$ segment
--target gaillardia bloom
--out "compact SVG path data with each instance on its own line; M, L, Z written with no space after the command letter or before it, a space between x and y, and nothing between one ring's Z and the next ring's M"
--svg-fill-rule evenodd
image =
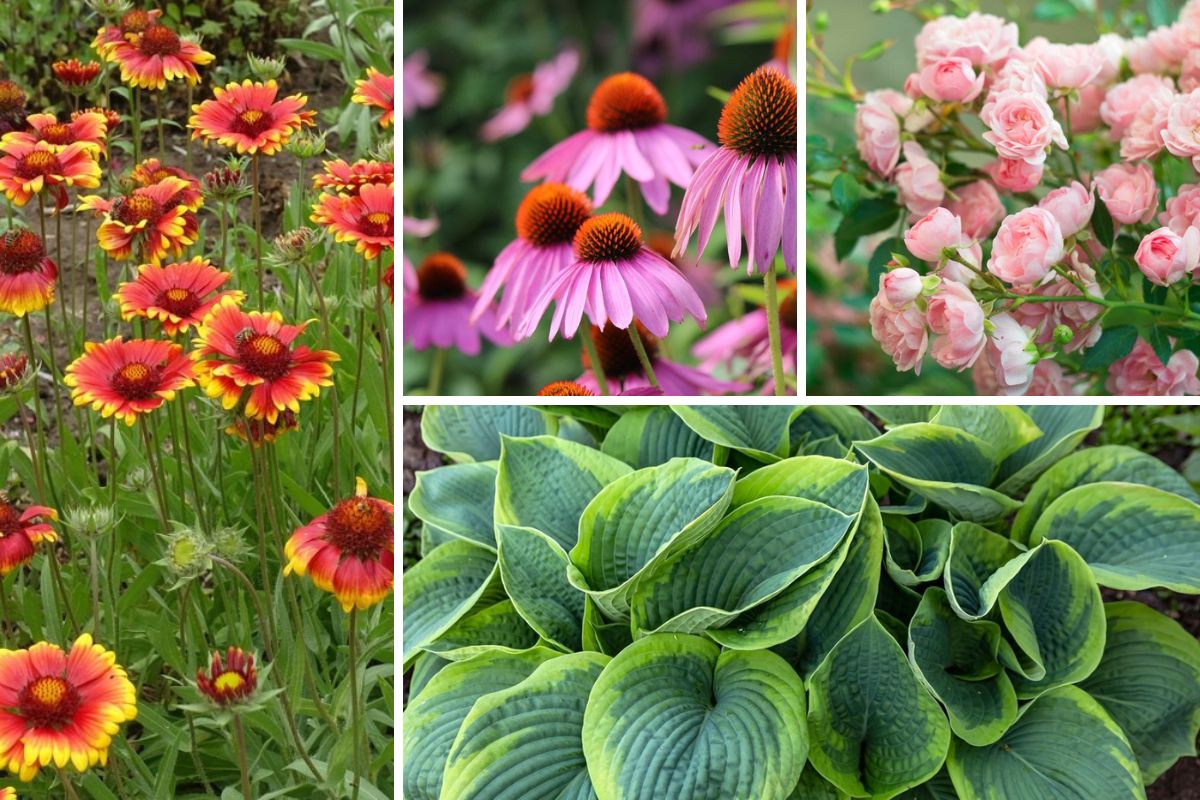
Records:
M11 391L22 385L28 374L28 357L23 353L2 353L0 357L0 393Z
M372 67L367 67L366 78L355 81L355 90L351 98L354 103L381 108L383 113L379 121L380 125L385 128L390 126L393 122L394 116L394 75L387 75Z
M550 61L539 64L532 74L521 74L511 80L506 91L506 103L482 128L480 135L484 141L494 141L514 135L525 129L535 116L544 116L551 111L554 101L569 84L578 67L580 54L573 49L566 49Z
M221 399L224 408L231 409L242 399L246 389L250 390L245 399L245 416L274 422L286 409L298 414L301 402L319 395L320 387L333 385L331 363L340 359L336 353L292 344L308 324L285 325L279 312L242 311L233 297L225 297L214 307L197 331L196 348L191 355L196 361L197 380L209 396Z
M240 648L231 646L227 650L223 660L220 652L213 652L207 673L202 669L197 670L196 680L198 690L216 704L222 706L232 705L245 700L253 695L257 688L257 672L253 653L247 653Z
M170 176L185 182L185 186L179 188L177 194L166 201L166 206L185 205L190 211L198 211L204 204L200 181L182 168L162 164L158 158L151 157L143 160L131 170L130 179L136 187L148 187L161 182Z
M550 339L554 339L560 328L567 339L574 335L585 312L594 325L605 327L610 320L616 328L629 329L635 315L651 333L661 337L668 333L668 320L681 322L688 313L703 325L707 318L705 307L694 289L671 263L644 245L641 228L629 217L619 213L608 213L589 218L579 227L574 239L574 262L551 278L534 301L520 326L518 338L530 336L552 300L558 302L551 322Z
M735 269L740 266L743 236L747 244L749 273L769 271L782 244L785 266L794 273L796 268L797 166L796 156L797 96L796 86L778 69L768 65L758 69L739 84L725 105L718 124L719 149L700 165L686 191L675 231L676 255L686 251L692 233L698 231L698 251L702 254L723 206L730 264Z
M53 302L58 271L56 265L46 254L44 244L38 235L26 229L11 229L0 238L0 310L20 317L30 312L40 310Z
M16 790L10 787L0 788L0 800L18 800Z
M230 273L217 269L206 259L197 257L184 262L158 266L151 264L141 265L134 281L122 283L114 297L119 303L122 316L125 320L141 317L159 321L167 334L173 336L190 328L199 326L208 312L226 297L231 297L237 302L244 300L244 294L237 290L218 291L231 278Z
M155 23L136 34L127 34L118 42L106 47L101 54L108 60L119 64L122 82L134 87L157 90L164 89L168 81L182 78L192 85L199 84L200 77L196 67L211 63L215 57L212 53L205 51L196 43L182 38L167 26Z
M40 543L57 541L57 536L49 522L58 518L57 512L51 508L32 504L22 509L0 497L0 576L7 574L31 561L35 553L35 546ZM5 751L0 746L0 754Z
M12 131L25 129L25 107L27 98L24 91L15 83L9 80L0 80L0 136Z
M704 371L670 361L660 353L658 340L636 321L632 322L637 328L663 394L673 396L719 395L749 390L751 385L717 380ZM627 332L610 324L603 329L592 325L588 334L592 337L611 394L621 394L633 390L652 388ZM585 350L582 359L585 372L574 381L595 394L600 387L590 369L590 357Z
M264 419L236 418L224 431L229 435L234 436L255 446L274 441L284 434L298 429L299 425L298 415L289 410L285 410L279 414L275 421L269 422Z
M324 193L320 195L311 215L313 221L329 229L338 243L354 242L356 251L368 259L378 258L383 250L394 250L394 184L370 183L359 187L356 193Z
M51 152L60 153L68 146L77 143L83 144L93 158L98 158L104 149L106 139L107 125L105 117L101 114L93 112L75 114L68 122L59 122L54 114L46 113L30 114L26 120L29 130L7 133L0 142L0 148L7 150L9 143L17 142L34 147L40 142L48 145Z
M51 766L63 768L70 764L80 773L97 764L106 765L110 743L121 725L137 717L136 690L112 652L93 642L89 633L78 636L68 653L52 643L39 642L24 650L0 650L0 757L9 771L18 774L22 780L31 780L41 768Z
M92 42L92 46L103 59L110 60L109 55L112 49L137 37L151 26L156 25L163 12L159 9L146 10L134 9L123 14L119 20L117 26L107 26L100 29Z
M366 184L394 184L394 164L390 162L361 159L351 163L338 159L323 162L324 172L313 176L313 186L317 189L331 189L337 192L351 192Z
M193 106L188 125L193 129L192 138L217 142L240 153L271 155L283 148L292 135L305 126L315 126L316 111L301 111L308 99L299 93L276 101L278 86L274 80L263 83L254 83L247 79L240 84L232 82L223 88L214 87L214 98Z
M100 63L92 61L82 62L75 58L57 61L52 64L52 72L57 80L65 87L73 91L78 92L90 86L100 74L102 68Z
M647 79L633 73L619 73L603 80L593 94L587 110L588 129L577 133L557 144L533 161L521 174L522 181L542 179L566 183L576 189L585 190L594 183L594 202L598 207L605 202L622 172L638 182L647 204L658 214L666 213L670 193L668 182L687 188L695 169L712 151L711 143L693 132L666 123L667 107L660 93Z
M62 209L67 203L66 187L95 188L100 185L101 171L91 152L91 145L79 142L59 148L41 141L35 142L7 140L0 142L0 149L5 155L0 158L0 184L9 200L22 207L45 188L54 192L56 208Z
M484 280L471 319L478 320L491 306L491 301L503 286L504 294L500 301L497 325L517 327L549 280L574 262L572 243L579 228L590 216L592 208L586 195L561 183L543 183L531 189L519 205L516 216L517 238L502 250Z
M71 394L74 404L80 406L89 404L105 418L114 416L132 426L139 415L150 412L175 396L176 391L194 385L195 372L191 360L184 354L181 346L168 341L136 339L124 340L119 336L101 343L85 342L84 354L67 366L63 382L72 389Z
M417 350L454 347L466 355L477 355L480 351L482 334L495 344L506 346L512 343L511 337L497 324L495 307L489 304L481 313L473 314L478 295L468 287L466 266L451 253L439 252L428 256L416 270L405 257L403 313L403 334L405 342Z
M132 257L136 248L140 262L158 264L170 254L179 255L197 240L198 224L194 211L184 203L191 185L186 180L172 176L151 185L136 188L130 193L111 201L96 195L82 197L79 206L80 210L92 210L105 216L97 231L97 238L101 247L114 259L121 260Z
M295 530L285 545L286 564L284 574L309 575L318 588L334 594L344 610L365 609L379 602L392 592L394 585L393 559L394 551L394 512L392 503L368 496L365 482L360 477L356 482L355 496L342 501L307 525Z

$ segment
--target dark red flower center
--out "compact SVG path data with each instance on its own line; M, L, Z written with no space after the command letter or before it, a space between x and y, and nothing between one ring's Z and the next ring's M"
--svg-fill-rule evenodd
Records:
M45 256L44 244L37 235L28 230L18 229L7 232L0 240L0 274L11 275L18 275L34 271L39 268Z
M545 183L532 188L519 205L516 216L516 231L521 238L535 245L542 246L571 242L579 228L591 214L591 203L585 194L561 183Z
M385 237L394 236L394 218L392 214L384 211L375 211L364 215L360 218L359 225L363 233L372 237Z
M393 537L393 516L383 504L370 497L355 497L340 502L331 509L326 518L326 539L345 554L355 556L361 560L376 559Z
M421 297L430 300L444 300L460 298L466 293L466 268L458 258L448 253L440 252L429 255L417 270L418 290Z
M506 90L506 99L508 103L523 103L527 101L532 97L534 89L533 75L529 73L523 73L514 77L509 83Z
M181 318L185 318L193 312L201 303L200 299L193 291L180 287L172 287L161 292L156 299L156 305Z
M615 378L643 374L642 366L627 329L618 328L611 324L602 329L593 324L589 330L606 377ZM659 350L658 339L635 320L634 325L640 336L647 355L652 360L657 357ZM588 370L591 366L590 357L585 349L582 356L583 367Z
M725 105L718 123L718 140L721 145L748 156L795 154L797 143L797 92L795 84L776 68L764 65L747 77L738 85Z
M270 334L256 332L252 329L246 328L239 332L236 338L238 359L246 370L267 380L276 380L287 374L291 364L291 350L281 340Z
M0 114L9 114L18 112L24 109L26 98L25 94L21 88L14 82L3 79L0 83Z
M579 228L574 237L574 252L579 260L592 262L618 262L631 258L642 246L642 230L629 216L614 212L598 215L587 219Z
M46 150L33 150L21 158L16 168L17 175L24 179L32 179L40 176L45 177L56 173L60 168L59 159L52 153Z
M587 123L589 128L596 131L614 131L644 128L664 122L667 115L667 107L661 95L651 82L637 74L627 72L611 76L602 81L593 93L587 109Z
M271 127L273 123L273 118L269 111L251 108L240 112L234 121L234 127L237 132L251 138L256 138Z
M779 290L782 295L779 305L779 312L782 325L794 331L797 327L797 291L795 281L791 280L779 281Z
M73 143L76 139L74 131L70 125L65 123L52 123L42 128L39 132L39 138L47 143L55 145L65 145Z
M140 48L143 53L150 55L166 56L179 54L181 47L181 43L177 34L168 27L156 24L146 29L140 39Z
M0 538L14 535L22 531L23 527L20 521L21 512L14 506L6 501L0 500Z
M114 215L122 222L128 225L135 225L139 222L157 220L162 214L162 206L153 198L143 194L134 194L117 200L114 204Z
M56 675L44 675L34 679L23 687L18 696L18 709L27 726L58 730L70 723L81 703L80 693L64 678Z
M5 354L0 357L0 391L7 389L14 386L21 381L25 374L28 362L27 357L23 354Z
M153 19L147 11L136 9L127 12L122 16L119 22L119 28L124 33L140 33L155 23Z
M545 386L538 390L537 396L595 396L594 392L578 383L571 381L555 381Z
M132 362L122 366L111 377L110 384L114 390L123 398L130 401L139 400L146 400L154 397L160 383L161 370L156 366L149 365L139 362Z

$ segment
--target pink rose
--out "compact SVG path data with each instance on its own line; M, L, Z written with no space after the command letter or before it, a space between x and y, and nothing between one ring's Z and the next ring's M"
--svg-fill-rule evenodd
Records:
M1147 36L1130 39L1127 44L1126 55L1130 68L1134 74L1175 72L1181 64L1188 48L1181 28L1177 26L1152 29Z
M880 292L893 310L903 308L920 296L922 289L922 278L915 270L905 267L901 267L887 272L880 277Z
M1102 120L1100 116L1100 108L1106 95L1106 89L1097 83L1093 83L1078 90L1078 99L1070 101L1070 111L1071 131L1072 135L1089 132L1100 127ZM1055 105L1055 109L1061 119L1065 119L1067 99L1059 99Z
M1120 35L1113 33L1106 33L1099 37L1095 45L1102 61L1101 70L1094 83L1103 86L1107 86L1113 83L1119 76L1121 63L1127 43Z
M1200 394L1200 382L1195 375L1200 364L1194 352L1183 350L1173 353L1165 366L1148 343L1140 337L1131 352L1110 366L1106 388L1115 395L1158 396L1179 396Z
M1026 303L1009 312L1021 325L1034 331L1037 343L1048 344L1053 340L1055 327L1063 324L1072 331L1075 336L1063 348L1069 352L1083 350L1094 344L1102 334L1101 326L1096 321L1105 309L1102 305L1070 299L1083 296L1077 284L1081 284L1088 297L1104 298L1103 291L1097 282L1095 273L1087 263L1081 260L1077 250L1071 254L1071 279L1058 277L1035 288L1029 287L1029 292L1041 295L1068 298L1061 302L1046 302Z
M1032 165L1022 160L1001 158L984 166L984 169L998 187L1011 192L1024 192L1032 190L1040 183L1043 173L1043 168L1042 164Z
M968 59L960 57L947 57L928 65L919 72L917 82L921 94L938 102L968 103L975 99L984 87L984 75L976 73Z
M856 109L855 128L859 153L871 169L884 178L890 177L898 162L900 151L900 119L896 109L906 103L911 107L911 100L891 90L882 90L868 93Z
M1165 147L1163 140L1168 121L1169 110L1175 94L1160 88L1144 96L1128 127L1121 138L1120 151L1122 159L1128 161L1153 158Z
M1093 176L1092 184L1114 220L1123 224L1147 223L1153 218L1158 202L1158 187L1151 167L1146 163L1133 164L1114 164Z
M1179 81L1179 87L1182 92L1190 92L1200 87L1200 49L1189 49L1182 63Z
M1032 59L1026 60L1020 53L1009 60L997 71L988 91L993 94L1008 91L1016 91L1027 94L1034 94L1044 99L1048 97L1048 90L1040 71Z
M988 360L994 371L994 378L998 394L1013 395L1024 394L1030 384L1036 356L1036 345L1032 343L1031 331L1023 327L1008 313L1000 313L989 319L991 330L986 349Z
M975 67L1001 63L1018 49L1018 26L996 16L975 12L962 19L947 15L926 23L915 39L918 63L922 68L943 58L950 57L964 57Z
M1166 129L1163 139L1168 151L1177 156L1193 157L1200 154L1200 90L1194 90L1189 93L1178 95L1172 101L1167 112Z
M1006 282L1019 286L1034 285L1043 280L1052 267L1064 258L1064 243L1061 229L1055 217L1047 210L1037 207L1029 207L1005 219L994 239L992 253L987 265L989 271Z
M919 376L921 363L928 345L928 335L923 314L914 302L900 309L892 308L887 302L881 291L870 303L869 314L872 335L879 343L881 347L893 360L899 371L913 370Z
M1166 200L1165 209L1158 217L1159 223L1168 227L1176 233L1182 235L1190 227L1200 228L1200 184L1188 184L1180 187L1176 195Z
M900 200L912 213L919 215L926 214L941 204L945 193L945 188L941 181L940 168L927 157L923 148L914 141L908 141L903 144L904 161L894 172Z
M957 250L957 260L947 259L937 274L942 278L955 281L969 286L976 278L976 271L981 270L982 248L978 242L974 242L966 247L962 247ZM969 264L973 269L969 268L964 264Z
M904 235L904 241L910 252L919 259L929 262L937 262L941 260L941 253L944 248L956 247L964 243L960 219L946 208L939 207L934 209L912 225Z
M1103 53L1094 45L1078 44L1073 45L1052 43L1043 37L1036 37L1025 45L1024 52L1033 58L1047 86L1059 89L1079 89L1094 81L1104 67Z
M990 130L982 134L983 139L995 146L998 154L1003 158L1023 160L1032 165L1041 165L1045 160L1047 150L1053 143L1066 150L1068 144L1060 124L1056 121L1046 100L1036 95L1012 90L990 93L980 113L980 118Z
M960 371L973 365L983 349L986 342L983 310L967 286L951 280L944 280L929 300L927 314L928 327L938 336L933 343L931 352L935 360L944 367Z
M1178 282L1186 275L1194 271L1200 261L1200 231L1195 228L1188 228L1182 236L1174 232L1168 227L1162 227L1146 235L1142 240L1136 252L1134 259L1142 273L1154 284L1165 286Z
M1087 388L1087 379L1083 375L1067 373L1061 365L1052 360L1043 360L1036 363L1026 396L1076 396L1084 394Z
M1137 76L1114 86L1108 90L1100 109L1101 120L1111 129L1111 139L1120 140L1124 135L1126 130L1132 123L1140 107L1153 95L1163 95L1168 99L1174 96L1174 87L1169 78L1152 74L1146 74Z
M988 180L979 180L954 189L957 199L950 201L946 207L960 218L963 232L969 239L978 240L989 237L1003 219L1006 212L997 192Z
M1037 205L1050 212L1058 222L1064 238L1073 236L1088 226L1094 209L1094 195L1078 181L1072 181L1069 185L1050 191Z

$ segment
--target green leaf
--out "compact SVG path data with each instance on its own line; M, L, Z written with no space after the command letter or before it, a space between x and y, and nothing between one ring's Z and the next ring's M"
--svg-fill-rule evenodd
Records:
M456 540L438 546L403 575L403 663L407 664L416 652L442 634L471 609L484 592L496 571L495 553L463 540Z
M1147 341L1151 346L1155 354L1164 365L1168 363L1173 352L1174 348L1170 338L1167 333L1159 327L1152 325L1147 328L1145 332L1145 337Z
M817 771L844 792L857 797L890 798L931 778L943 765L951 737L949 723L934 699L918 681L900 647L873 614L840 640L812 676L809 687L809 728L812 744L810 758Z
M490 650L523 651L538 643L538 635L528 626L511 601L506 600L474 609L460 619L439 637L425 646L425 650L452 661L462 660Z
M846 212L857 202L863 189L855 177L851 174L843 172L833 180L831 188L831 197L835 206L841 211Z
M493 520L493 500L496 493L497 467L495 461L446 465L433 470L417 472L415 485L409 496L409 508L416 517L446 533L493 550L496 545Z
M989 800L1025 798L1044 800L1074 800L1078 798L1113 800L1146 800L1137 765L1130 747L1120 728L1096 701L1079 688L1068 686L1049 691L1021 709L1017 721L998 742L979 748L958 740L953 742L947 763L951 777L961 800Z
M847 514L857 514L862 508L865 501L868 484L867 467L850 461L822 456L799 456L783 460L756 470L738 479L735 486L730 508L735 508L768 496L799 497L823 503Z
M500 574L505 588L522 617L540 636L568 651L582 650L582 632L585 595L571 586L567 579L568 557L559 544L549 536L533 528L497 525Z
M847 800L848 796L823 778L810 764L806 764L798 783L786 800Z
M612 427L602 443L602 452L637 468L660 465L676 457L693 457L710 461L713 455L713 444L699 436L666 406L637 407L624 414Z
M853 441L872 438L881 433L856 408L843 406L809 406L793 419L789 431L790 443L793 455L797 454L798 447L807 440L810 442L829 437L834 437L844 444L844 451L848 452ZM843 457L845 452L836 457Z
M1132 326L1117 326L1105 328L1099 340L1084 353L1081 364L1082 368L1089 371L1105 369L1131 352L1138 338L1137 329ZM1097 202L1097 207L1103 204Z
M1200 505L1178 495L1154 487L1115 482L1101 482L1078 487L1067 492L1052 502L1038 520L1030 534L1031 545L1049 538L1067 543L1084 558L1099 584L1115 589L1138 590L1161 586L1185 593L1200 594Z
M1008 456L1000 465L995 482L998 491L1011 496L1019 493L1048 468L1076 450L1090 432L1101 425L1104 414L1104 406L1061 406L1040 405L1023 408L1042 432L1042 436Z
M808 748L804 719L804 686L794 671L780 657L768 652L725 652L705 638L676 634L655 634L638 640L611 661L595 685L584 716L584 747L598 800L643 800L649 791L655 797L695 800L727 800L731 798L785 800L799 779Z
M549 535L565 550L573 546L577 540L579 519L585 507L603 486L632 471L628 465L595 449L551 436L516 438L503 436L496 487L495 523L532 528Z
M1105 604L1107 635L1103 657L1095 671L1078 686L1101 704L1125 733L1137 758L1144 783L1149 786L1180 757L1195 756L1197 735L1200 731L1200 643L1176 622L1138 602L1123 601Z
M614 656L632 643L632 634L628 622L612 622L606 619L595 603L589 598L585 598L582 640L584 650L591 650Z
M834 236L836 255L839 260L844 260L853 250L859 238L884 230L891 226L898 218L900 209L893 196L864 198L846 212L835 232Z
M755 405L751 406L671 406L672 410L693 430L706 440L746 454L760 461L775 462L789 454L789 427L793 418L803 409L796 407Z
M915 524L906 518L889 514L885 519L886 568L890 577L899 585L910 587L936 580L941 577L948 555L952 526L948 521L937 519L923 519Z
M519 684L480 697L465 718L447 758L441 800L586 800L593 794L581 738L589 693L608 661L608 657L591 651L560 656L542 664Z
M906 791L897 796L897 800L960 800L947 770L944 768L927 782Z
M941 407L934 405L904 405L900 406L878 405L868 405L867 408L888 426L892 427L906 424L930 421Z
M944 578L944 584L950 605L960 617L966 620L978 620L988 615L999 596L1000 592L1028 557L1008 539L973 523L961 522L953 527Z
M1016 451L1041 437L1043 433L1028 414L1018 407L1005 405L967 406L957 406L947 405L940 408L930 421L937 424L958 428L980 439L989 449L989 455L993 461L1000 462Z
M1096 193L1094 201L1094 208L1091 220L1092 229L1101 245L1107 250L1111 250L1114 242L1114 223L1104 201ZM1057 0L1057 2L1065 2L1065 0ZM1043 4L1048 0L1042 0Z
M426 407L421 419L421 432L425 443L429 448L445 454L458 461L486 461L499 459L502 433L511 436L532 436L555 433L556 427L553 417L529 407L514 405L435 405Z

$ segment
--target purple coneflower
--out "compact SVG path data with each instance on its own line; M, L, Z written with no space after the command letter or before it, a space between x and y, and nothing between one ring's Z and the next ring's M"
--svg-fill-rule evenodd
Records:
M428 52L420 49L404 59L402 88L403 102L403 115L410 118L418 109L435 106L440 96L442 87L440 77L426 69L429 59Z
M744 392L751 388L750 384L717 380L705 371L673 362L660 354L658 340L635 319L633 326L637 328L658 385L654 386L648 376L631 339L623 330L611 325L602 329L594 325L590 326L590 335L602 368L602 373L612 394L626 395L637 390L657 389L669 396L724 395L733 392ZM599 392L599 383L590 361L590 351L584 351L582 365L588 370L574 382L594 393Z
M497 326L494 308L485 309L474 323L469 319L478 295L467 286L465 266L458 258L448 253L440 252L428 256L416 270L405 256L404 273L404 340L416 350L454 347L466 355L477 355L481 349L480 333L495 344L506 346L512 343L511 338Z
M524 130L535 116L542 116L549 113L557 96L568 86L578 67L580 54L573 49L566 49L550 61L539 64L532 74L527 73L521 74L512 79L507 88L505 105L482 126L480 137L489 142L512 136Z
M770 394L774 389L767 311L760 307L719 326L693 346L692 353L700 361L699 368L710 371L720 367L739 370L738 374L747 380L754 380L765 375L768 379L763 391ZM780 283L783 295L779 308L782 326L780 332L782 356L786 374L794 373L798 345L796 293L795 282L789 280Z

